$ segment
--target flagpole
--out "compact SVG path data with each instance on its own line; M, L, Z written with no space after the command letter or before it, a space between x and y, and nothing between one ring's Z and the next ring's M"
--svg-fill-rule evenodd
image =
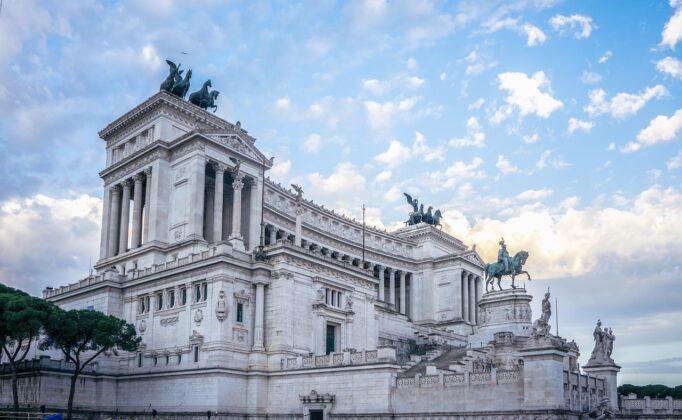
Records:
M363 202L362 211L363 218L362 233L362 267L364 270L365 254L365 206Z

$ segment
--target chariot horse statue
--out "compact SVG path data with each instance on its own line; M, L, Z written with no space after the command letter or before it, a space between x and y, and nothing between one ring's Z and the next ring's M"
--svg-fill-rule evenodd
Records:
M503 238L500 242L501 249L498 254L498 262L490 263L485 264L484 270L486 285L486 292L495 290L494 282L496 278L499 290L502 290L501 281L502 277L506 275L510 276L512 280L511 288L516 289L515 281L515 277L520 274L526 274L529 281L531 281L531 275L525 270L523 270L523 266L526 262L529 255L528 251L522 250L518 252L511 259L506 249L506 245ZM488 289L492 284L492 290Z

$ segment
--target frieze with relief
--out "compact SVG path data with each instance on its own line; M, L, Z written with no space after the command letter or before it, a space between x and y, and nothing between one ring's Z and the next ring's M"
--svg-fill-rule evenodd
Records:
M199 140L194 140L190 142L179 147L173 149L171 153L171 160L175 160L193 151L198 150L203 151L205 150L205 146L203 142Z
M284 263L291 264L322 275L332 277L350 282L358 287L362 287L374 290L374 284L368 281L356 278L347 274L341 273L319 264L312 263L288 256L281 256L270 259L271 264Z

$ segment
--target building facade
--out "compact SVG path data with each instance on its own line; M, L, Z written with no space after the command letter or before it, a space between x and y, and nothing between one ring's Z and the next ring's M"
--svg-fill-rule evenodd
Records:
M100 131L107 152L106 168L100 174L104 182L102 233L96 274L70 285L44 290L43 297L66 309L92 309L119 316L135 326L143 341L137 352L101 357L81 379L75 407L102 412L139 413L153 408L162 413L213 413L217 416L303 418L308 419L409 416L434 417L458 415L485 418L506 418L511 415L572 418L608 398L617 409L616 366L594 366L590 373L581 373L577 366L578 349L573 342L534 330L528 293L519 289L483 294L482 259L460 240L424 223L388 232L368 227L315 203L267 178L272 162L261 153L246 130L165 92L159 92ZM61 407L68 365L53 353L25 362L20 384L23 402ZM0 380L0 399L9 401L8 380Z

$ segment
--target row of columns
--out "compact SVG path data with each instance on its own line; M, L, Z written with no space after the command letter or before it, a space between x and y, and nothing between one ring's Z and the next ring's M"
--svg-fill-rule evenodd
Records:
M461 274L461 314L461 318L466 322L473 324L478 324L478 302L480 301L482 293L482 280L480 276L463 270Z
M141 246L143 239L147 239L149 216L148 205L150 201L151 181L152 173L151 168L147 168L143 172L137 173L130 178L124 180L120 183L109 187L110 202L107 238L106 256L111 257L128 251L129 235L129 229L131 234L130 243L130 250ZM131 192L133 201L132 224L132 230L130 224L130 208Z
M361 259L319 245L306 240L300 239L300 246L314 252L318 252L323 255L337 260L341 262L347 262L351 265L371 270L379 281L379 285L377 293L377 299L390 305L399 313L410 316L409 312L412 308L412 287L407 287L409 279L409 286L412 286L413 278L412 274L407 271L385 266L367 261L363 263ZM284 239L296 243L296 235L288 232L273 225L269 224L265 226L267 242L267 245L273 245L280 239ZM386 296L386 280L388 280L388 296Z
M221 163L212 162L211 164L215 172L215 186L213 202L213 224L212 241L215 242L222 240L223 227L224 191L224 176L228 166ZM232 171L233 182L231 183L233 189L232 212L232 228L228 239L243 239L241 233L242 205L242 190L244 186L244 174L238 171Z

